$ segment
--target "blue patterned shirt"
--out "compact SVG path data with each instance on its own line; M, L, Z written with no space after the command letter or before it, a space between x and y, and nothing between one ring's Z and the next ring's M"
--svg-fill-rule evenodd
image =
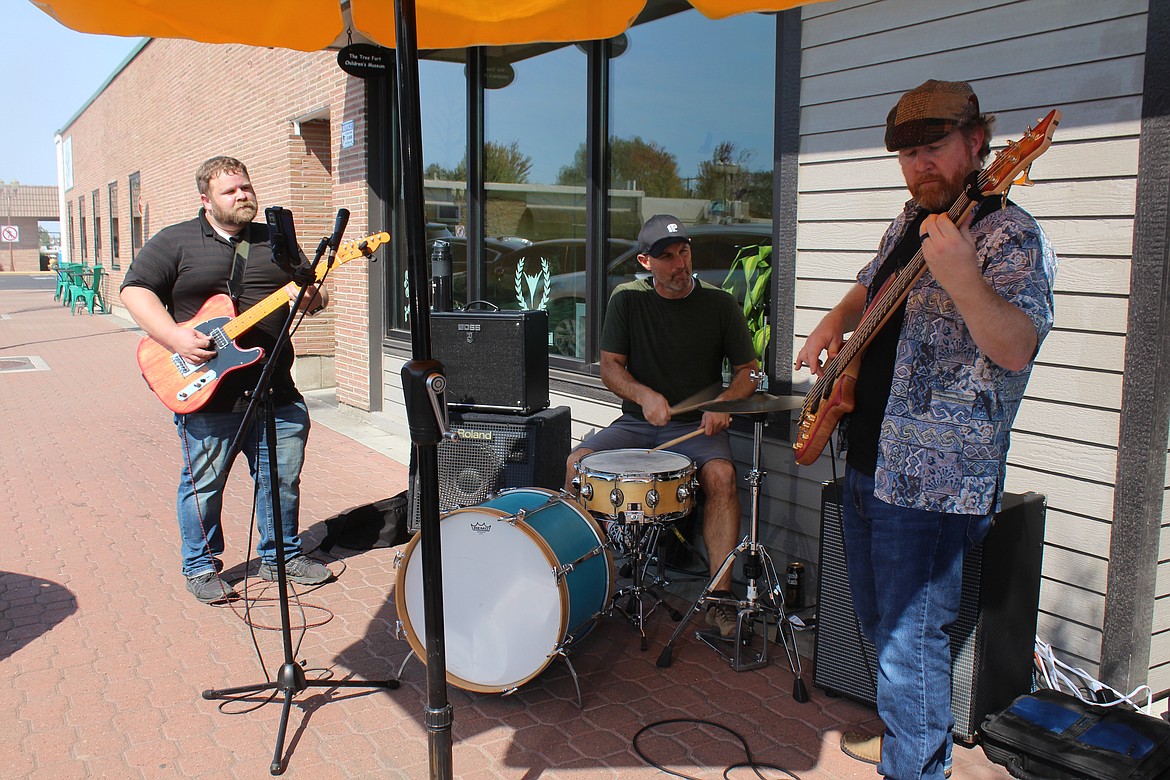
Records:
M927 270L910 290L895 358L893 381L880 432L875 483L875 496L888 503L921 510L980 515L996 511L1003 485L1011 427L1023 396L1032 364L1019 371L1006 371L978 350L954 302ZM1031 216L1012 203L976 222L972 229L985 280L1004 298L1032 319L1040 345L1053 323L1053 284L1058 261L1045 234ZM858 281L867 287L920 208L910 200L883 237L877 256L858 275Z

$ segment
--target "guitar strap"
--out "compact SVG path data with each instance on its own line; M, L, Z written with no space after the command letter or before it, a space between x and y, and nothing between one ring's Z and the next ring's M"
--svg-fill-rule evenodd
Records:
M231 239L235 250L232 273L228 283L228 292L238 312L240 306L239 301L243 291L242 281L247 262L250 246L246 239L239 237Z

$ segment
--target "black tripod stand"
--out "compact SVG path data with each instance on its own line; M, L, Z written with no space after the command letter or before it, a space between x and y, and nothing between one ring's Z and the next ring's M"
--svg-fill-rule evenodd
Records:
M283 651L283 661L274 679L266 682L223 689L204 690L201 697L206 700L229 698L262 691L281 691L284 698L270 773L277 776L283 772L283 754L288 721L294 696L310 687L356 687L394 689L399 686L396 679L377 681L347 680L308 680L301 665L296 662L293 651L283 533L279 492L279 471L277 462L276 417L270 390L271 378L280 353L290 339L290 330L304 296L307 285L302 285L280 335L255 387L243 420L228 452L221 484L225 484L233 461L242 449L248 428L252 423L258 403L263 410L271 490L269 491L275 550ZM340 228L335 229L334 236L322 239L312 266L313 276L328 244L335 249L344 225L339 215Z
M785 612L782 585L765 546L758 541L759 501L761 486L766 473L761 467L762 434L767 412L796 408L804 398L771 396L764 393L756 393L741 401L728 401L705 404L703 409L751 416L754 423L753 465L747 476L752 501L749 533L727 556L676 629L657 660L657 667L669 667L672 661L673 645L702 604L728 601L711 595L715 585L734 563L738 556L744 554L743 570L748 582L747 599L733 603L737 608L736 634L728 639L698 631L698 638L724 656L738 672L762 667L768 663L769 626L775 623L778 636L785 649L791 670L795 676L793 698L802 703L809 700L793 628ZM754 646L756 624L763 622L761 646Z

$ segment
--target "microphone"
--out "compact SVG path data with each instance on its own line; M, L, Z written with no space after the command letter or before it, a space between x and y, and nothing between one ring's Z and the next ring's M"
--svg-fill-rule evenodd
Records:
M350 214L349 210L341 207L337 213L333 232L328 242L330 248L334 253L338 248L347 225Z

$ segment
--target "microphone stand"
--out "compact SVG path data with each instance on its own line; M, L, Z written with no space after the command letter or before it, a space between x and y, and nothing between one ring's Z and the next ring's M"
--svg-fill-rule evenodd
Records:
M225 484L235 457L241 452L246 433L254 418L258 407L263 409L266 434L270 485L270 503L276 554L276 565L283 652L283 661L274 680L248 685L203 691L202 698L206 700L231 698L243 694L269 690L283 692L284 698L270 773L275 776L284 773L283 754L289 715L294 696L310 687L365 687L392 690L400 686L396 679L374 681L317 679L307 680L302 666L296 662L293 652L284 543L284 531L280 505L275 413L270 387L278 356L291 338L290 330L299 310L308 285L302 285L290 310L283 328L253 391L242 421L228 452L221 484ZM335 236L321 239L311 266L315 279L317 268L327 247L335 249L340 239L339 231L335 231ZM334 252L330 251L330 266Z

